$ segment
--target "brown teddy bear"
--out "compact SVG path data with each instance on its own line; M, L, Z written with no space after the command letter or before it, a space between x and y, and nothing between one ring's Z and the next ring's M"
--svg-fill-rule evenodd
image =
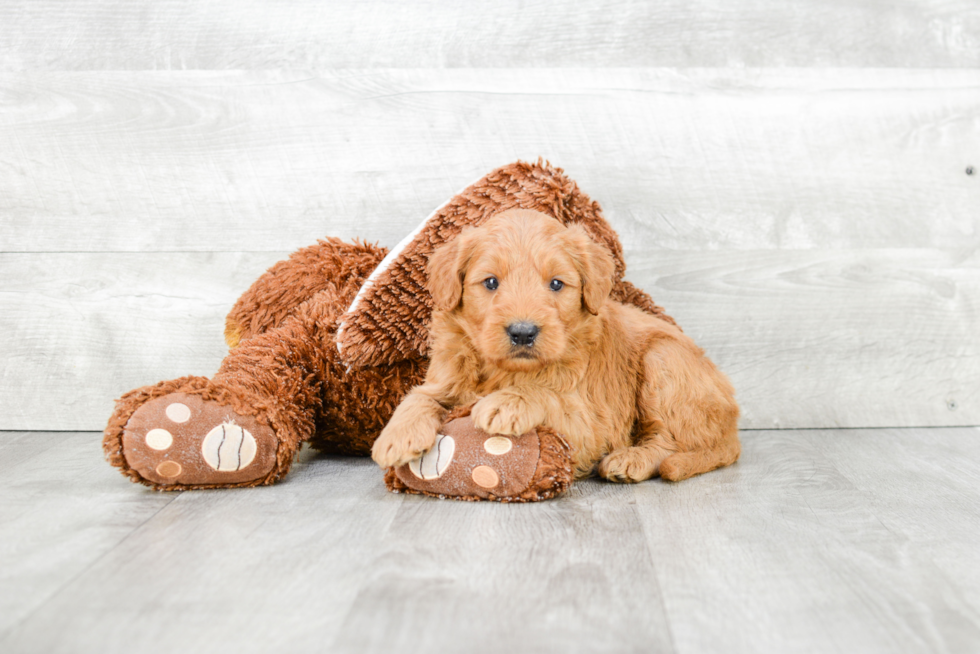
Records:
M105 432L103 446L107 460L132 480L163 490L256 486L276 482L287 472L302 442L328 453L369 456L371 446L404 394L424 379L431 300L427 288L426 264L433 249L455 237L465 226L478 225L496 213L517 207L545 212L565 224L580 223L594 240L608 247L616 262L613 297L674 323L646 294L622 279L625 269L620 242L598 208L561 170L540 161L535 164L519 162L495 170L448 201L392 251L373 245L330 238L300 250L268 270L239 298L227 318L225 336L231 350L213 379L189 376L130 391L118 400ZM449 414L437 447L418 460L386 474L388 489L464 499L542 500L566 489L571 481L568 446L561 436L542 426L514 440L483 433L474 428L464 407Z

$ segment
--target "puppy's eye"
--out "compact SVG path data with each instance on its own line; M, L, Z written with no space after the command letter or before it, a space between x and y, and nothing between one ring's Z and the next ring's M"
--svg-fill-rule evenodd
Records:
M483 284L488 290L493 291L497 289L499 285L499 281L494 277L490 277L484 280Z
M564 282L558 279L553 279L550 283L551 290L556 291L560 291L564 286Z

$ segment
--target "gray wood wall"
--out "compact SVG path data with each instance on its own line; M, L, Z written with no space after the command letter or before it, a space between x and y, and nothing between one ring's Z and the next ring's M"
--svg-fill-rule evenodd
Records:
M185 374L212 374L223 356L222 317L255 276L288 252L329 234L393 244L448 197L498 164L541 156L562 167L601 204L626 245L629 278L654 295L730 376L743 406L743 428L980 425L980 5L973 0L845 3L701 0L454 3L447 0L328 2L146 0L142 2L7 0L0 8L0 430L101 430L116 396L133 387Z

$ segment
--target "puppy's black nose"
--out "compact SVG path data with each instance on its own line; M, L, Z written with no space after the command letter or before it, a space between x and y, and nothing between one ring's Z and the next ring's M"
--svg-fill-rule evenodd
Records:
M540 330L538 326L530 322L523 321L521 322L513 323L507 326L506 330L510 338L511 343L516 346L529 346L533 345L534 341Z

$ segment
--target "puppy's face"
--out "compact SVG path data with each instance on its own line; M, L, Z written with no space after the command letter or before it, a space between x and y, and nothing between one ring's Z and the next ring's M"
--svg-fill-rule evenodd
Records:
M459 237L434 252L429 263L429 287L437 310L447 312L486 362L505 370L526 371L563 360L591 339L595 318L612 287L614 264L610 254L591 240L583 228L576 226L567 228L555 219L542 213L525 210L512 210L497 215L480 227L465 230Z

